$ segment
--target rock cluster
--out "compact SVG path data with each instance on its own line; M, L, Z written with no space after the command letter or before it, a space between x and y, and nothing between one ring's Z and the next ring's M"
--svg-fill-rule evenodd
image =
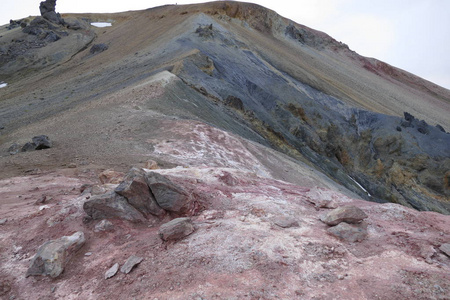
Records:
M124 178L122 182L116 187L114 191L94 196L84 203L83 207L86 213L93 219L112 219L117 218L135 222L141 222L147 219L162 217L168 213L172 213L176 215L186 214L188 211L192 202L189 193L166 177L155 172L145 173L142 169L131 168Z
M18 145L19 144L14 144L9 147L8 152L12 155L16 154L20 151L21 152L26 152L30 151L46 149L51 148L53 144L49 137L45 135L41 135L33 137L31 142L28 142L22 146Z
M367 235L366 229L362 226L358 225L360 223L366 218L368 217L361 209L355 206L343 206L335 209L321 216L320 220L328 225L333 226L327 230L330 234L348 242L359 242L365 239Z

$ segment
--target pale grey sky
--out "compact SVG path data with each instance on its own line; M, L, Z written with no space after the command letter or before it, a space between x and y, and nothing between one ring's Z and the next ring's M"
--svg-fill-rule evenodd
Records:
M294 1L290 0L256 0L249 1L265 6L294 21L312 28L323 31L339 41L346 43L351 49L365 56L373 57L415 74L442 86L450 90L450 0L298 0ZM57 0L56 10L61 13L76 12L115 12L144 9L167 4L184 4L206 2L204 1L194 1L134 0L120 1L92 0ZM11 19L17 19L31 15L39 15L39 1L33 0L15 0L0 4L0 24L6 24Z

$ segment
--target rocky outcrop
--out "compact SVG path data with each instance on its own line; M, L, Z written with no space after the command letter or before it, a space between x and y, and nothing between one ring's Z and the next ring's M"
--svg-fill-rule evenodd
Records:
M70 236L64 236L57 240L48 241L41 246L32 260L29 268L27 271L26 276L34 276L38 275L47 276L54 278L58 277L64 270L66 264L73 255L84 245L85 241L84 232L77 232Z
M51 22L57 24L64 24L64 20L61 17L59 13L56 13L56 0L47 0L42 2L41 2L39 7L40 11L42 17Z
M127 174L123 180L115 190L116 193L125 197L131 205L146 216L152 215L159 216L163 216L165 213L164 209L162 209L156 201L148 185L146 180L146 176L145 172L141 169L136 168L132 168Z

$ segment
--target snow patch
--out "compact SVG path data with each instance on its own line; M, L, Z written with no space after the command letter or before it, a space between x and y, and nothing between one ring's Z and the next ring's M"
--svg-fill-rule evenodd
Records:
M93 25L91 26L103 28L104 27L108 27L112 26L112 23L106 22L93 22L89 24Z
M1 83L0 81L0 88L3 88L7 86L8 84L7 83L2 81Z
M354 179L353 178L349 176L349 178L361 188L367 195L371 197L371 194L359 183Z

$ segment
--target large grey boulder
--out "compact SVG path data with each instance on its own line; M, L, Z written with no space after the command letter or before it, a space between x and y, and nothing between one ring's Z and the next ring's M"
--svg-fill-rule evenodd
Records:
M146 220L143 215L131 205L130 205L125 197L119 195L114 192L110 192L105 194L94 196L87 201L83 204L83 208L88 215L94 219L112 219L116 218L123 219L133 222L142 222Z
M158 204L151 193L145 177L145 173L143 170L136 168L131 168L127 174L124 179L115 190L116 193L122 196L127 198L128 202L135 208L146 216L152 215L161 216L165 214L165 212Z
M59 276L64 270L66 264L74 253L76 252L84 245L85 241L84 233L80 231L70 236L64 236L57 240L52 240L45 243L40 247L37 253L32 260L29 269L27 270L26 277L40 275L55 278Z
M321 216L320 219L323 222L331 226L336 225L342 222L351 223L359 223L364 219L368 217L361 209L355 206L343 206L335 209Z
M32 138L32 143L36 145L35 149L38 150L40 150L50 148L52 147L52 142L47 135L40 135Z
M363 240L367 237L367 230L364 228L353 225L351 225L345 222L341 222L336 226L334 226L328 229L328 233L336 237L349 242L359 242Z
M171 180L160 174L155 172L150 172L146 174L146 180L149 187L152 193L160 207L168 211L177 213L181 213L186 212L189 208L191 201L189 194L181 187L172 182Z
M194 227L190 218L177 218L173 220L160 226L159 233L160 237L165 241L174 240L178 240L183 238L189 235L195 231Z

